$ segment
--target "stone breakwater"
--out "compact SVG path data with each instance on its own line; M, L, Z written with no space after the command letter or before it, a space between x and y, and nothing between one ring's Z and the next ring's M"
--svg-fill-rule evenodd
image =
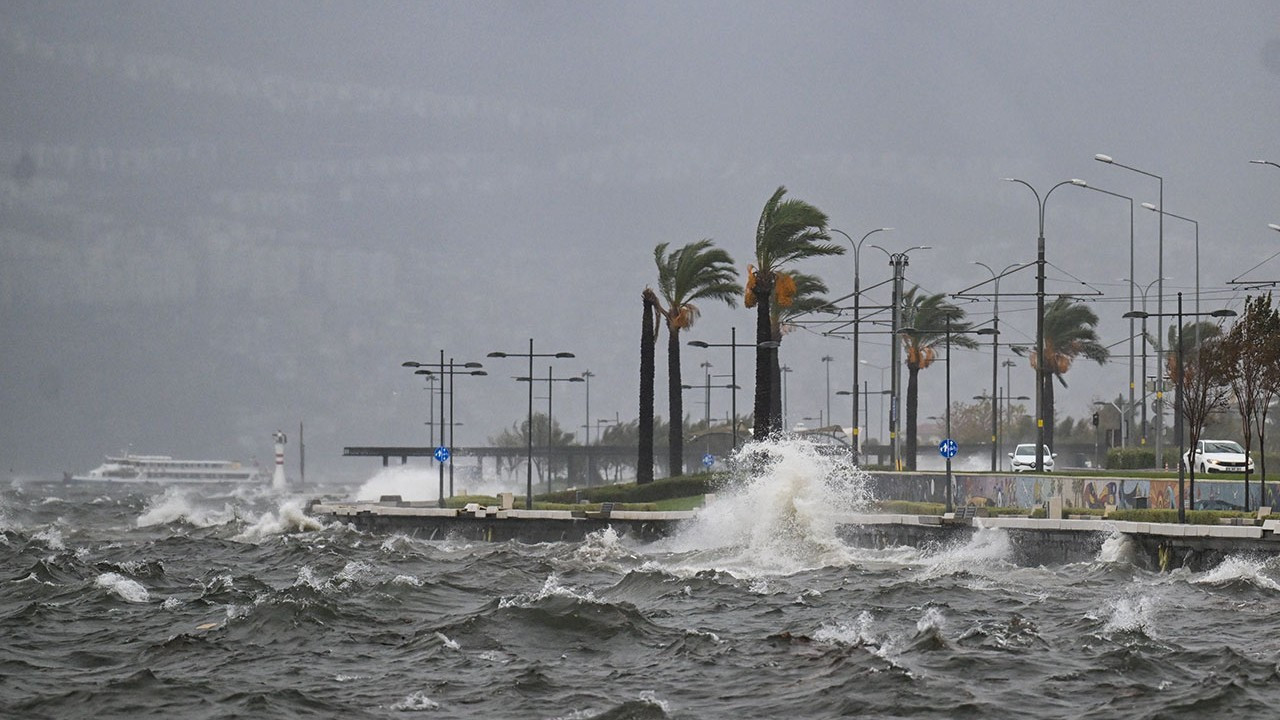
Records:
M1197 570L1213 566L1232 555L1271 555L1280 553L1280 521L1270 520L1258 525L1187 525L1131 522L1100 519L1037 519L1021 517L979 517L849 513L838 525L837 535L848 544L864 547L944 547L971 541L975 534L984 530L1002 532L1008 535L1012 561L1020 565L1052 565L1096 559L1108 542L1120 541L1120 552L1137 566L1158 571L1184 567ZM609 528L619 535L647 543L673 534L681 524L696 518L697 511L678 512L527 510L472 506L464 510L394 502L314 502L308 512L322 519L349 523L362 530L401 533L424 538L496 542L517 541L529 543L575 541Z

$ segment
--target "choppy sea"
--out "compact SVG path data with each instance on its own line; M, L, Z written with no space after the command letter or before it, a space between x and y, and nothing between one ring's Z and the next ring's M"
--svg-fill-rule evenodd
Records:
M15 483L0 490L0 718L402 718L661 718L1274 718L1280 715L1280 566L1274 558L1235 557L1206 572L1151 573L1129 564L1123 537L1112 538L1090 562L1048 567L1012 565L1008 538L986 529L961 546L876 551L844 546L833 532L841 512L865 503L857 471L837 467L793 444L781 444L751 477L740 477L678 535L653 544L638 544L607 531L574 543L478 543L369 533L304 515L306 495L244 489L224 492Z

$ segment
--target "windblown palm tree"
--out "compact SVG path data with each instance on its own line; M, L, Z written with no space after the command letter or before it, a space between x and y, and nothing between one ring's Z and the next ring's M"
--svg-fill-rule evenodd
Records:
M1046 444L1053 448L1054 410L1053 380L1055 376L1063 387L1068 387L1064 376L1076 358L1082 356L1103 365L1109 359L1109 352L1100 342L1095 329L1098 322L1098 316L1086 305L1066 297L1059 297L1045 309L1044 324L1044 342L1046 362L1042 363L1033 349L1030 358L1031 365L1037 372L1043 398L1045 417Z
M643 315L641 340L640 385L638 434L637 484L651 483L654 479L654 398L655 352L658 316L663 313L659 300L651 288L647 288L642 292Z
M785 265L807 258L843 254L845 247L827 242L827 216L815 206L799 200L783 200L787 188L779 187L764 206L758 224L755 239L755 264L748 267L748 278L744 304L757 310L756 335L756 359L754 413L754 439L761 440L780 430L781 422L780 413L772 407L773 387L773 369L777 363L777 347L758 347L772 340L772 306L775 301L783 307L789 306L794 298L795 284L792 277L780 271Z
M780 344L784 335L794 327L788 322L801 315L821 310L831 304L823 295L829 291L824 282L817 276L796 272L791 274L791 279L794 283L793 297L789 306L785 307L776 302L771 303L771 339ZM773 356L771 400L771 410L780 419L782 415L781 391L782 384L779 354L775 349Z
M669 447L669 471L671 475L683 475L683 414L679 332L693 324L701 313L694 301L709 300L723 301L733 308L742 288L736 281L738 274L728 253L716 247L710 239L703 239L667 253L668 243L658 244L653 251L659 277L659 290L667 304L664 314L668 331L668 363L670 422Z
M964 320L965 314L962 309L946 301L945 293L930 295L921 294L918 285L903 295L903 322L906 327L914 328L915 332L903 335L902 339L908 376L906 400L906 443L903 456L908 470L915 470L917 466L918 434L917 424L918 408L918 373L932 365L938 355L938 349L946 344L949 325L951 346L975 349L978 343L971 337L962 333L973 326Z

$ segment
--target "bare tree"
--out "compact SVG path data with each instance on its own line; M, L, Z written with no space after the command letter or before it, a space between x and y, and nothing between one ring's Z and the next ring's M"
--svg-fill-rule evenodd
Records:
M1224 360L1229 366L1229 381L1241 422L1242 442L1247 459L1250 451L1258 414L1258 404L1262 402L1265 356L1274 342L1268 343L1264 332L1266 319L1270 316L1269 299L1265 304L1261 298L1250 298L1246 300L1244 313L1234 325L1223 341ZM1248 512L1250 471L1247 460L1244 475L1245 490L1244 509ZM1265 504L1265 487L1260 494L1260 504Z
M1203 339L1196 352L1186 355L1180 347L1179 352L1183 355L1175 381L1180 383L1181 388L1179 409L1188 435L1190 448L1195 448L1200 439L1205 424L1210 414L1227 406L1232 395L1230 380L1232 372L1231 358L1222 338L1212 338L1207 340ZM1188 481L1188 497L1195 499L1195 463L1187 463ZM1247 506L1247 489L1246 485L1246 510Z

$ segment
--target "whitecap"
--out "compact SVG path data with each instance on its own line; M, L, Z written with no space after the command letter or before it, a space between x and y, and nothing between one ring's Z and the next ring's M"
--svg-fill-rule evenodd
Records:
M203 508L193 504L192 500L184 491L174 488L167 488L163 494L152 497L148 502L142 514L136 519L136 526L140 528L157 526L180 521L184 521L196 527L208 527L225 524L236 518L236 512L231 506L224 504L222 508Z
M306 514L301 499L294 498L282 502L277 513L263 512L255 521L232 539L242 542L254 542L273 536L298 532L310 532L324 529L325 525L316 518Z
M815 640L834 644L854 646L875 645L876 641L871 632L873 617L870 612L865 610L851 623L840 622L833 624L825 624L817 629L814 635Z
M37 540L46 546L49 550L61 551L65 550L65 545L62 533L57 528L49 527L33 535L32 539Z
M425 692L419 691L415 691L390 707L392 710L401 711L427 711L439 709L439 704L428 697Z
M442 633L436 631L435 635L442 643L446 647L452 650L460 650L460 646L458 642L449 638Z
M149 601L149 594L145 587L136 581L114 572L108 572L98 576L95 581L97 587L103 588L127 602L140 603L145 603Z
M1216 585L1228 583L1235 581L1244 581L1264 589L1276 591L1280 589L1280 584L1264 573L1268 564L1265 560L1239 556L1228 556L1222 563L1191 581L1194 583Z
M535 593L524 593L513 596L499 598L499 608L522 607L529 607L541 600L554 597L562 597L592 603L599 604L600 602L592 592L588 591L584 594L579 594L572 589L561 585L558 578L555 574L551 574L545 579L543 587Z
M1103 628L1103 634L1122 632L1140 633L1152 637L1154 628L1158 626L1161 602L1156 596L1150 595L1122 596L1111 603L1109 616Z

